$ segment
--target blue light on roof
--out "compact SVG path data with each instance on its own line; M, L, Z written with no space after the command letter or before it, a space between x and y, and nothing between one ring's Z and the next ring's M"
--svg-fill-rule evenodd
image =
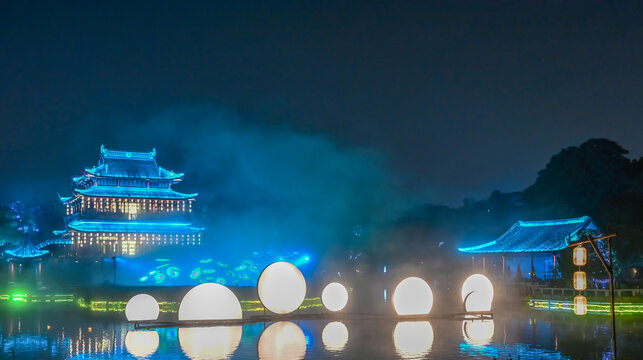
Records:
M155 222L143 222L131 221L127 222L113 221L94 221L79 220L71 222L68 226L71 229L82 232L121 232L144 233L174 233L178 232L189 233L195 233L203 230L202 228L196 227L189 223Z
M459 248L458 250L465 253L513 253L536 252L549 252L558 251L567 248L569 244L580 239L583 235L590 234L595 236L600 234L592 219L587 216L578 218L557 220L535 221L517 221L510 229L497 239L483 244L471 247Z

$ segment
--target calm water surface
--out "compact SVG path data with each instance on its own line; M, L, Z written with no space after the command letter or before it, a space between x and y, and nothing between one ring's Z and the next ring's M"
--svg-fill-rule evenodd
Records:
M493 321L473 321L433 320L429 322L399 322L375 320L281 322L230 327L190 328L166 328L148 331L134 331L132 326L116 317L97 316L71 310L66 311L44 310L20 313L1 311L0 359L35 359L98 359L102 358L125 359L314 359L346 358L353 359L491 359L495 357L499 359L611 359L609 317L599 316L578 318L570 314L523 309L504 312L497 311ZM629 317L618 321L620 359L643 359L643 327L637 319Z

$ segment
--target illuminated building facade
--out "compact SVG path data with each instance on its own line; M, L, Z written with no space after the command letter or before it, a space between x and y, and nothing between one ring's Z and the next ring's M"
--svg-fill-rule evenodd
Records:
M173 245L187 246L200 245L202 228L193 225L190 214L198 194L187 194L175 191L172 186L183 180L184 174L168 170L158 165L155 148L150 152L132 152L107 149L101 145L99 162L96 166L85 169L83 175L72 178L75 185L72 197L59 197L65 208L65 217L66 229L55 233L62 243L70 244L72 254L76 256L133 256L155 247Z

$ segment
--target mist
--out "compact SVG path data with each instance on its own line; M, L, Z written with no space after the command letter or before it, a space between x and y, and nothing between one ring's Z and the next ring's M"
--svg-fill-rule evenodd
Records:
M184 182L175 186L178 191L200 193L195 208L195 220L206 228L202 242L205 249L228 254L247 254L251 251L305 251L321 253L330 248L349 248L363 246L375 232L395 220L409 205L410 196L400 190L400 176L391 171L385 155L369 149L343 146L327 136L297 132L286 127L260 125L227 110L210 106L190 106L177 108L129 121L120 120L111 123L119 125L104 134L105 147L149 152L152 147L156 148L160 165L178 172L185 172ZM104 121L93 121L78 131L85 133L104 131ZM98 150L99 144L85 144L85 151Z

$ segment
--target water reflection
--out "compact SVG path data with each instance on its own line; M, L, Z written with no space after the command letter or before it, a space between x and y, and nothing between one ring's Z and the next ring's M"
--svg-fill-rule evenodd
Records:
M210 360L225 359L231 356L235 351L239 345L242 335L242 326L216 326L214 327L201 327L179 328L178 333L179 343L182 350L190 359L197 360Z
M329 322L324 328L322 332L322 340L324 345L327 350L332 351L336 351L338 352L343 350L348 340L348 330L344 324L340 322Z
M128 331L125 338L125 347L129 353L138 358L143 358L151 355L156 352L159 345L159 336L157 331L153 330L149 331Z
M304 334L300 327L293 323L288 321L282 321L271 324L261 334L259 338L257 347L259 359L276 359L280 360L303 359L306 353L306 339Z
M427 321L407 321L403 322L399 322L395 327L393 333L393 338L396 351L403 359L411 359L426 356L430 351L433 343L434 335L432 325Z
M474 346L482 346L490 344L494 333L494 320L465 320L462 324L462 333L464 338L466 342Z

